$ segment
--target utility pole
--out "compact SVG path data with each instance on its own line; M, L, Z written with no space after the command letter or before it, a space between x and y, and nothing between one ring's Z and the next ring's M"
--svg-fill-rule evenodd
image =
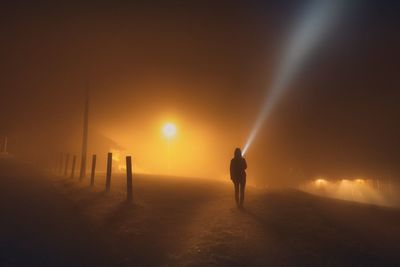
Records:
M4 151L2 152L7 153L8 138L9 137L5 136L4 141Z
M88 128L89 98L89 83L88 83L85 90L85 98L84 115L83 134L82 144L81 161L80 176L80 180L82 180L85 176L86 178L86 162L87 150L88 132Z

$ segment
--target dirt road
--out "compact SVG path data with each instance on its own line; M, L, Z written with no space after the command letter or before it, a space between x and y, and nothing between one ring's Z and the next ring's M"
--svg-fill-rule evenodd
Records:
M1 164L0 195L1 226L0 231L0 266L400 266L400 211L391 209L317 197L294 190L268 191L249 188L244 209L240 210L234 207L231 184L190 178L173 178L134 175L134 204L125 202L124 176L113 176L111 193L104 193L104 176L98 175L95 188L89 188L87 179L80 183L77 179L49 176L33 171L31 167L13 164Z

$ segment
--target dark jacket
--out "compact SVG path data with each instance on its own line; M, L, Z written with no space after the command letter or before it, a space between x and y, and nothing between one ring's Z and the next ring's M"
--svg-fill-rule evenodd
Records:
M247 180L246 179L246 174L245 170L247 169L247 165L246 160L242 157L235 157L231 160L230 167L230 172L231 180L235 182L239 182Z

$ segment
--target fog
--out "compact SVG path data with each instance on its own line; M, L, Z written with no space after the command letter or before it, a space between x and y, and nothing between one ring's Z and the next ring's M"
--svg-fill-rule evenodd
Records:
M148 3L100 5L74 4L65 1L55 5L46 4L6 3L1 12L0 112L1 136L8 136L10 153L49 166L60 152L80 155L85 90L90 87L89 137L88 160L93 153L98 154L100 171L104 168L106 153L113 151L116 161L128 154L133 156L134 172L166 174L169 160L171 175L216 178L227 178L229 162L235 148L243 145L261 106L266 87L271 81L278 54L289 31L293 17L300 11L300 3L290 1L274 4L234 3L229 5L206 2L199 4L188 3L152 4ZM400 146L398 73L399 45L397 13L391 5L369 1L362 6L355 4L329 39L317 49L264 125L246 157L249 165L248 176L254 183L265 185L296 185L314 176L358 176L371 177L384 176L399 179ZM174 122L178 132L169 145L161 130L165 122Z
M0 243L0 266L379 266L398 266L400 261L400 134L399 113L400 12L398 1L354 0L212 1L76 1L44 1L4 0L0 9ZM322 3L334 5L341 2L340 10L313 4Z
M327 180L323 178L316 178L315 180L311 180L303 183L299 188L304 191L321 196L326 197L345 200L355 202L365 203L383 206L396 207L400 207L400 201L399 194L400 190L398 182L390 179L367 179L363 178L349 179Z

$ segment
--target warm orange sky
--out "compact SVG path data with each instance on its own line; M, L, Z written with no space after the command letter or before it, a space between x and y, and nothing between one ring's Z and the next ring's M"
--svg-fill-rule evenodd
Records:
M244 2L221 4L215 2L162 4L141 3L100 5L73 4L68 1L62 1L56 5L10 4L2 9L0 26L2 34L1 51L1 134L18 136L25 152L35 155L64 150L79 151L82 119L83 92L89 80L91 91L90 128L92 133L101 134L113 140L133 155L135 164L144 171L166 173L166 141L161 134L162 124L167 121L176 122L178 134L171 142L171 174L220 177L228 174L228 164L235 147L243 145L253 124L277 64L280 52L293 18L301 8L301 1L292 1L260 4ZM360 8L354 8L328 41L321 45L304 67L276 108L248 153L249 177L262 181L277 182L319 174L356 173L356 174L397 171L400 150L398 121L399 107L398 72L399 46L397 13L388 5L371 1ZM107 150L96 141L91 150Z

